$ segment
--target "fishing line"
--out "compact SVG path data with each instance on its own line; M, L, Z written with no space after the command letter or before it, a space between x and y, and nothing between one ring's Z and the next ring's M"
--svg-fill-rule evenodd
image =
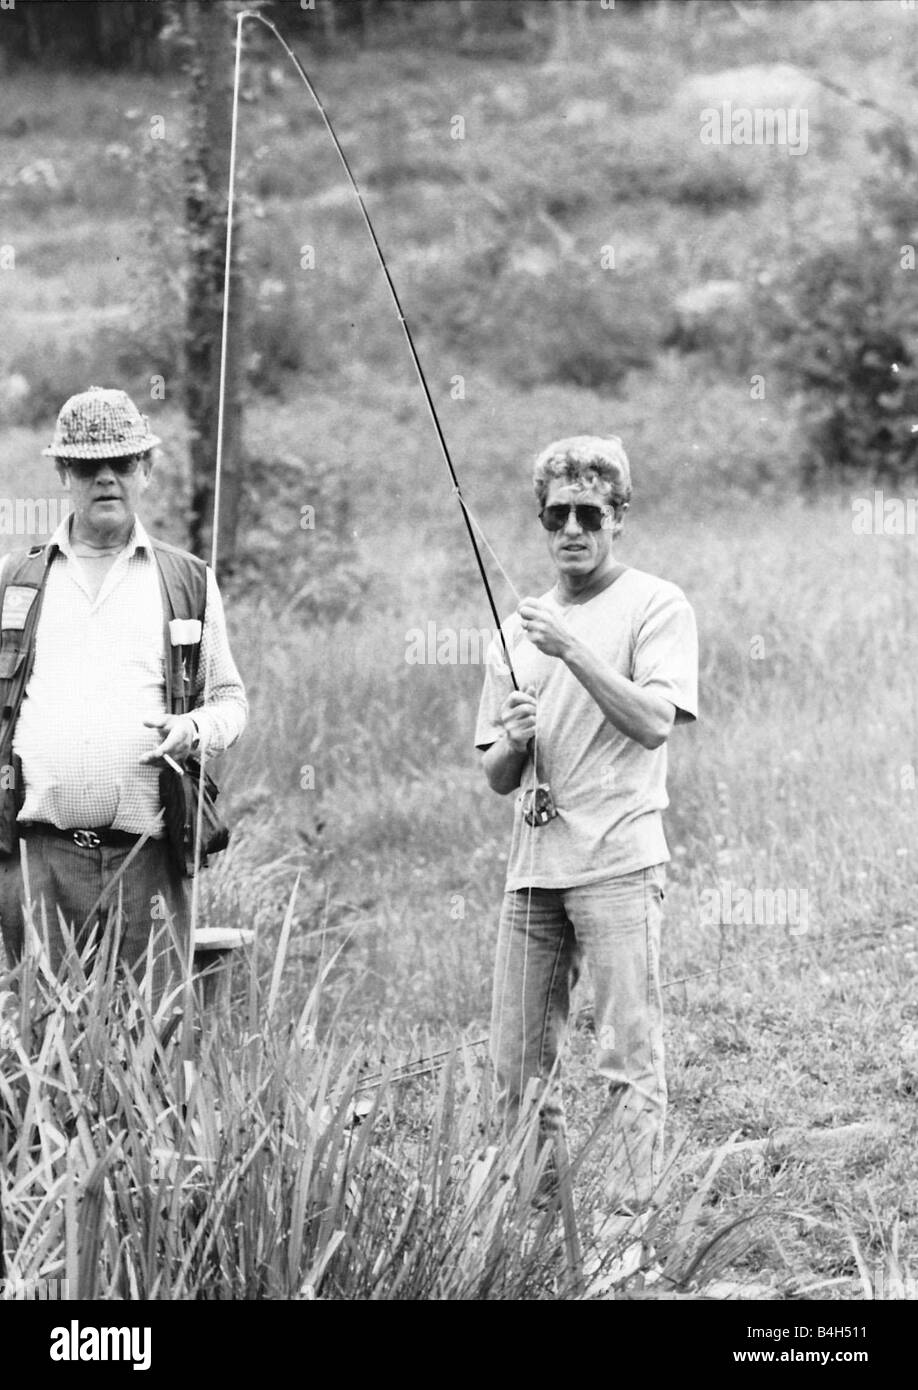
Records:
M522 603L522 597L490 543L483 528L472 512L461 493L457 493L458 499L466 515L478 532L483 543L489 552L495 564L518 603Z
M291 61L308 92L326 128L359 206L362 217L392 298L414 367L463 518L514 691L520 690L489 579L476 538L476 529L518 602L521 597L480 526L466 503L406 316L362 195L345 153L314 85L294 52L273 22L258 12L242 11L237 16L235 67L233 97L227 232L218 416L218 427L212 556L212 568L216 569L217 543L217 517L223 446L223 416L228 336L230 271L238 121L239 82L243 23L247 19L255 19L271 31ZM525 1000L525 989L532 888L528 887L526 921L527 938L524 950L522 989ZM535 740L532 741L532 804L536 807L539 789ZM201 828L203 797L203 781L198 803L197 843ZM192 935L196 919L197 874L193 886ZM521 820L533 830L541 821L528 822L524 815ZM530 862L534 863L534 839L530 844ZM514 911L512 919L514 923L517 901L514 896ZM500 1012L502 1016L504 990L502 990ZM509 955L505 967L505 986Z
M236 85L234 89L234 115L230 178L231 189L235 160L236 110L238 102L238 77L243 21L248 18L255 19L271 31L290 59L310 95L331 139L359 206L362 217L387 283L436 434L440 450L453 484L453 489L462 508L463 518L492 616L501 641L514 689L519 690L491 586L464 500L457 474L401 302L360 190L347 158L315 87L293 50L272 21L258 12L242 11L237 17L236 56ZM225 343L227 332L227 315L225 298L223 331L225 359ZM226 260L226 284L229 278L229 259ZM229 247L230 220L227 242ZM221 377L221 396L224 385Z
M492 1034L483 1034L478 1037L410 1060L390 1074L387 1079L393 1082L398 1082L427 1074L435 1069L460 1046L475 1049L487 1045L491 1039ZM661 981L661 990L669 989L709 977L748 968L761 962L800 952L800 947L795 945L770 952L766 952L731 964L719 965L683 976ZM380 1072L362 1079L356 1090L369 1089L379 1084L385 1074ZM573 1020L575 1024L590 1017L594 1006L586 1005L576 1011ZM875 932L853 934L847 938L849 943L880 936Z
M242 20L246 12L237 16L237 26L232 101L230 154L227 205L227 217L217 412L217 428L210 566L216 577L219 540L219 524L222 482L229 315L234 220L239 98L241 67ZM190 986L200 901L199 883L205 783L206 740L202 739L198 759L200 769L195 821L194 854L194 870L192 881L188 956L185 965L186 986ZM206 708L210 689L210 665L205 659L202 701ZM200 655L205 658L203 628L202 624Z

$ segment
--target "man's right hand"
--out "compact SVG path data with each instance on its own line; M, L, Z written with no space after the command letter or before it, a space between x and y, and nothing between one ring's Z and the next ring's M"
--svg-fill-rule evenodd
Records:
M516 752L524 753L536 730L536 697L531 687L524 690L511 692L501 709L500 720L505 730L510 747Z

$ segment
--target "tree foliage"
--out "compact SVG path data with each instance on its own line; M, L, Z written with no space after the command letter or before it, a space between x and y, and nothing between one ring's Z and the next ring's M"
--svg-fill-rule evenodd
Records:
M263 12L294 40L307 40L325 45L385 42L387 35L410 32L414 41L438 43L448 39L467 51L482 52L522 44L522 51L539 50L566 54L572 42L583 42L592 0L569 0L549 6L542 0L400 0L316 0L302 5L286 0L265 0ZM4 54L10 63L47 63L63 66L94 66L110 69L158 70L172 59L171 44L162 42L199 0L27 0L12 9L4 12L0 33L0 68Z
M161 63L162 53L158 40L168 16L167 6L153 4L148 0L121 0L117 3L74 3L70 0L47 0L43 3L21 3L3 12L0 28L0 50L11 62L50 63L62 66L91 66L112 69L156 70Z

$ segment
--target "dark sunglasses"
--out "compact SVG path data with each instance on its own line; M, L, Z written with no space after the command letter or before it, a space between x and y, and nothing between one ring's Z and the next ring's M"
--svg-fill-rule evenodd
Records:
M63 465L80 480L88 480L92 478L104 467L109 467L116 476L123 477L132 475L136 470L140 461L139 456L99 460L83 460L63 461Z
M545 507L539 514L539 518L544 528L552 533L562 530L567 523L571 510L575 513L577 523L583 531L595 532L602 528L604 518L608 513L607 507L591 504L581 504L573 505L556 504Z

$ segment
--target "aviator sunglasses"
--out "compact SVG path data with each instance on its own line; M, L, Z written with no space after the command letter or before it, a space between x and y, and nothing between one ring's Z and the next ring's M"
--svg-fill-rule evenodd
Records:
M574 511L577 523L584 531L595 532L602 528L604 519L612 509L610 507L593 504L556 504L544 507L539 515L542 526L551 533L562 530L567 523L570 512Z

